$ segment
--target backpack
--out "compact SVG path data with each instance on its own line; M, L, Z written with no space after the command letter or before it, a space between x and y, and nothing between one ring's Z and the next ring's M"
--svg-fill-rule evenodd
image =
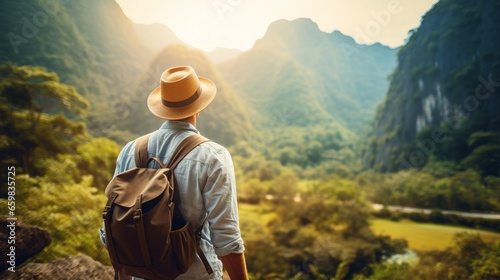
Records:
M115 270L115 279L120 275L129 275L149 279L174 279L181 274L187 271L196 258L197 251L209 275L213 272L200 246L201 231L205 222L194 232L189 223L183 218L178 208L179 199L175 192L175 181L173 171L179 162L193 149L198 145L209 140L204 137L196 134L188 137L180 143L167 165L163 164L159 158L148 158L147 150L149 134L137 139L134 154L135 162L137 167L121 173L116 176L110 181L105 190L108 200L103 212L103 217L106 234L106 244L112 265ZM156 161L161 165L159 169L146 168L151 161Z

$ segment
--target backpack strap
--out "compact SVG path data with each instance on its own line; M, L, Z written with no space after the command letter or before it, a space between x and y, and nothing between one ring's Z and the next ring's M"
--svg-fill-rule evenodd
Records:
M174 170L180 161L191 151L196 147L202 143L209 141L207 138L198 134L193 135L189 136L181 142L177 148L174 152L173 155L166 166L170 168L170 170ZM201 232L206 220L205 220L197 230L195 231L195 235L198 248L197 249L198 255L205 267L208 274L211 275L213 271L204 253L201 248Z
M140 137L136 140L134 152L134 156L136 167L148 168L147 167L149 158L148 153L148 143L151 133Z
M166 166L173 170L182 159L192 150L201 143L209 141L210 140L200 134L196 134L187 137L179 144L177 148L174 152L169 162ZM134 152L134 156L136 167L140 167L147 168L150 159L148 153L148 143L151 133L140 137L136 140Z
M170 170L174 170L178 164L189 152L202 143L210 140L203 136L198 134L194 134L194 135L189 136L182 141L174 152L166 167L172 169Z
M201 248L201 232L206 221L206 219L205 219L201 226L197 229L195 233L196 241L198 246L197 249L198 255L200 258L205 267L208 274L210 275L214 272L213 271L204 253Z

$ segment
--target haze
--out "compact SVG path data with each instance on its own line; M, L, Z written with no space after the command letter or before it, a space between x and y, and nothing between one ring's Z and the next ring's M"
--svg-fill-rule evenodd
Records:
M421 18L437 1L431 0L412 1L408 0L354 0L350 1L334 0L275 0L271 1L257 0L209 0L205 1L189 0L182 1L166 0L116 0L126 15L137 23L162 23L169 27L182 40L192 46L208 51L218 47L232 48L242 50L248 50L254 44L255 40L262 37L270 23L279 19L293 19L307 17L316 22L321 30L329 33L336 30L355 38L358 43L365 44L372 44L378 42L391 47L397 47L402 45L407 37L408 31L419 26Z

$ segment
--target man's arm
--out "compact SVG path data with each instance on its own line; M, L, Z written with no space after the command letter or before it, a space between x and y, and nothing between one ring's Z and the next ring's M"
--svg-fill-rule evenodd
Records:
M239 254L232 253L225 256L219 256L219 258L222 262L224 267L227 271L231 280L247 280L248 278L245 257L243 253Z
M236 183L233 163L229 153L225 148L219 147L215 147L219 150L211 156L210 160L207 160L209 168L206 175L207 181L203 189L204 195L204 205L206 205L207 215L207 220L209 223L210 237L216 253L219 257L232 280L248 280L245 258L243 253L244 247L240 232L239 225L238 208L236 190Z

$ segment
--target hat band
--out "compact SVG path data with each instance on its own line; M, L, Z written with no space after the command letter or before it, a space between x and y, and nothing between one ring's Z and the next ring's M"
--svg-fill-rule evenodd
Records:
M161 100L163 105L167 107L176 108L178 108L186 106L192 103L198 99L201 94L202 90L201 86L200 86L193 95L186 99L181 101L169 101L165 100L162 98Z

